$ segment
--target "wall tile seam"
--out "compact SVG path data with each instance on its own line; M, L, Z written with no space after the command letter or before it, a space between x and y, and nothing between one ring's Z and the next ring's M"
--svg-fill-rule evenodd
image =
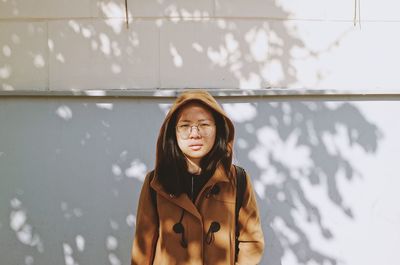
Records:
M77 17L63 17L59 16L61 17L25 17L11 18L5 17L7 18L0 17L0 22L5 21L48 21L67 20L71 20L78 19L76 20L85 19L102 19L107 17L93 17L89 16ZM124 19L126 18L124 17L123 17Z
M400 100L400 90L392 90L394 91L385 90L381 91L377 90L312 90L275 88L269 89L238 89L240 88L230 89L204 88L212 94L219 97L302 97L307 96L318 97L358 97L362 98L373 97L386 97L397 100ZM97 98L110 97L173 97L177 95L185 89L154 89L151 88L147 89L112 89L106 90L98 89L76 90L0 90L0 97L93 97Z
M303 18L290 18L268 17L182 17L178 16L174 17L152 17L148 16L138 17L134 17L130 16L129 19L130 22L139 21L155 21L160 20L176 22L187 21L197 21L202 22L206 21L219 20L221 19L231 21L231 20L244 21L260 20L261 21L288 21L311 22L338 22L342 23L345 22L354 23L353 19L331 19ZM112 19L125 20L125 17L68 17L46 18L42 18L26 17L24 18L0 18L0 23L17 22L41 22L64 21L75 20L79 21L88 20L99 20L99 21ZM385 20L377 19L362 19L361 22L364 23L396 23L400 22L400 19L389 19Z
M161 20L173 22L182 22L189 21L200 22L204 22L223 19L229 21L235 20L240 21L289 21L310 22L347 23L354 23L353 19L319 19L311 18L313 19L299 18L285 18L263 17L246 17L248 18L240 17L207 17L199 18L195 17L191 18L187 17L129 17L129 23L137 21L156 21ZM0 18L0 23L10 23L25 22L29 23L38 22L68 21L72 20L81 21L93 20L96 21L103 21L112 19L125 20L125 17L98 17L94 18L88 17L64 17L60 18L33 18L11 19L4 19ZM396 20L395 19L391 20L363 19L362 18L361 23L396 23L400 22L400 19Z
M157 54L158 62L158 71L157 75L158 81L157 80L158 87L162 87L161 80L161 31L160 27L157 27L158 39L158 56Z
M217 7L216 9L217 3L217 1L215 0L213 1L212 2L212 17L216 17L217 11Z
M50 54L49 39L50 41L49 32L49 24L47 21L45 25L46 29L46 40L45 42L46 48L47 64L47 79L46 86L47 84L46 90L49 91L50 91L50 62L51 62L50 58Z

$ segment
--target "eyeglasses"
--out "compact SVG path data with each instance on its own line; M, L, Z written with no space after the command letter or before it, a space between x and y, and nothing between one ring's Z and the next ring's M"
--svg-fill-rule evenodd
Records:
M181 124L176 126L177 133L181 136L182 139L189 139L189 137L193 127L196 127L198 134L202 136L203 137L207 137L211 135L215 128L215 124L206 122L202 123L196 124L191 125L189 124Z

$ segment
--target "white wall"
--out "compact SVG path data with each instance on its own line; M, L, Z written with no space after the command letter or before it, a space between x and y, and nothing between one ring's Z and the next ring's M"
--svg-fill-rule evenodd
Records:
M252 178L260 208L266 244L262 265L314 265L339 264L362 265L398 265L400 261L398 247L400 242L399 171L398 155L400 148L399 127L395 121L400 114L400 103L382 99L373 101L337 99L277 98L256 98L238 97L219 99L236 126L235 161L247 169ZM46 265L59 264L129 264L130 249L135 226L134 222L137 202L144 175L154 164L157 132L171 99L159 98L28 98L0 98L0 264Z
M397 11L400 4L396 1L385 0L381 1L361 0L361 28L353 25L354 1L310 0L300 2L256 0L247 1L231 0L208 0L202 1L128 0L130 23L129 30L125 25L124 1L101 1L1 0L0 5L0 90L59 90L82 89L161 88L201 87L210 88L258 88L273 87L310 89L355 90L375 89L396 90L400 83L396 69L400 56L398 49L400 40L397 36L400 15Z

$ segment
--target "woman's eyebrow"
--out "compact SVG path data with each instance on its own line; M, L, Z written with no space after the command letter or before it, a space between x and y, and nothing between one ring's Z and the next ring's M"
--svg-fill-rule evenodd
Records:
M197 122L208 121L212 121L209 119L201 119L197 120ZM194 120L185 120L187 119L178 121L179 122L191 122Z

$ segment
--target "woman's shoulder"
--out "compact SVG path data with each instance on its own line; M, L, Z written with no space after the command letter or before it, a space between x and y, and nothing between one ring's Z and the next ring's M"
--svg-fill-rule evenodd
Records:
M231 175L235 176L235 180L236 179L238 175L244 175L246 177L248 175L244 167L241 166L236 164L232 164L231 169Z
M247 181L247 177L248 175L245 169L241 166L234 164L232 164L233 170L234 171L233 173L235 181L236 183L237 181L239 185L244 185Z
M154 173L154 169L152 170L147 172L143 178L142 181L143 179L143 185L150 185L150 183L151 183L153 179L155 174Z

